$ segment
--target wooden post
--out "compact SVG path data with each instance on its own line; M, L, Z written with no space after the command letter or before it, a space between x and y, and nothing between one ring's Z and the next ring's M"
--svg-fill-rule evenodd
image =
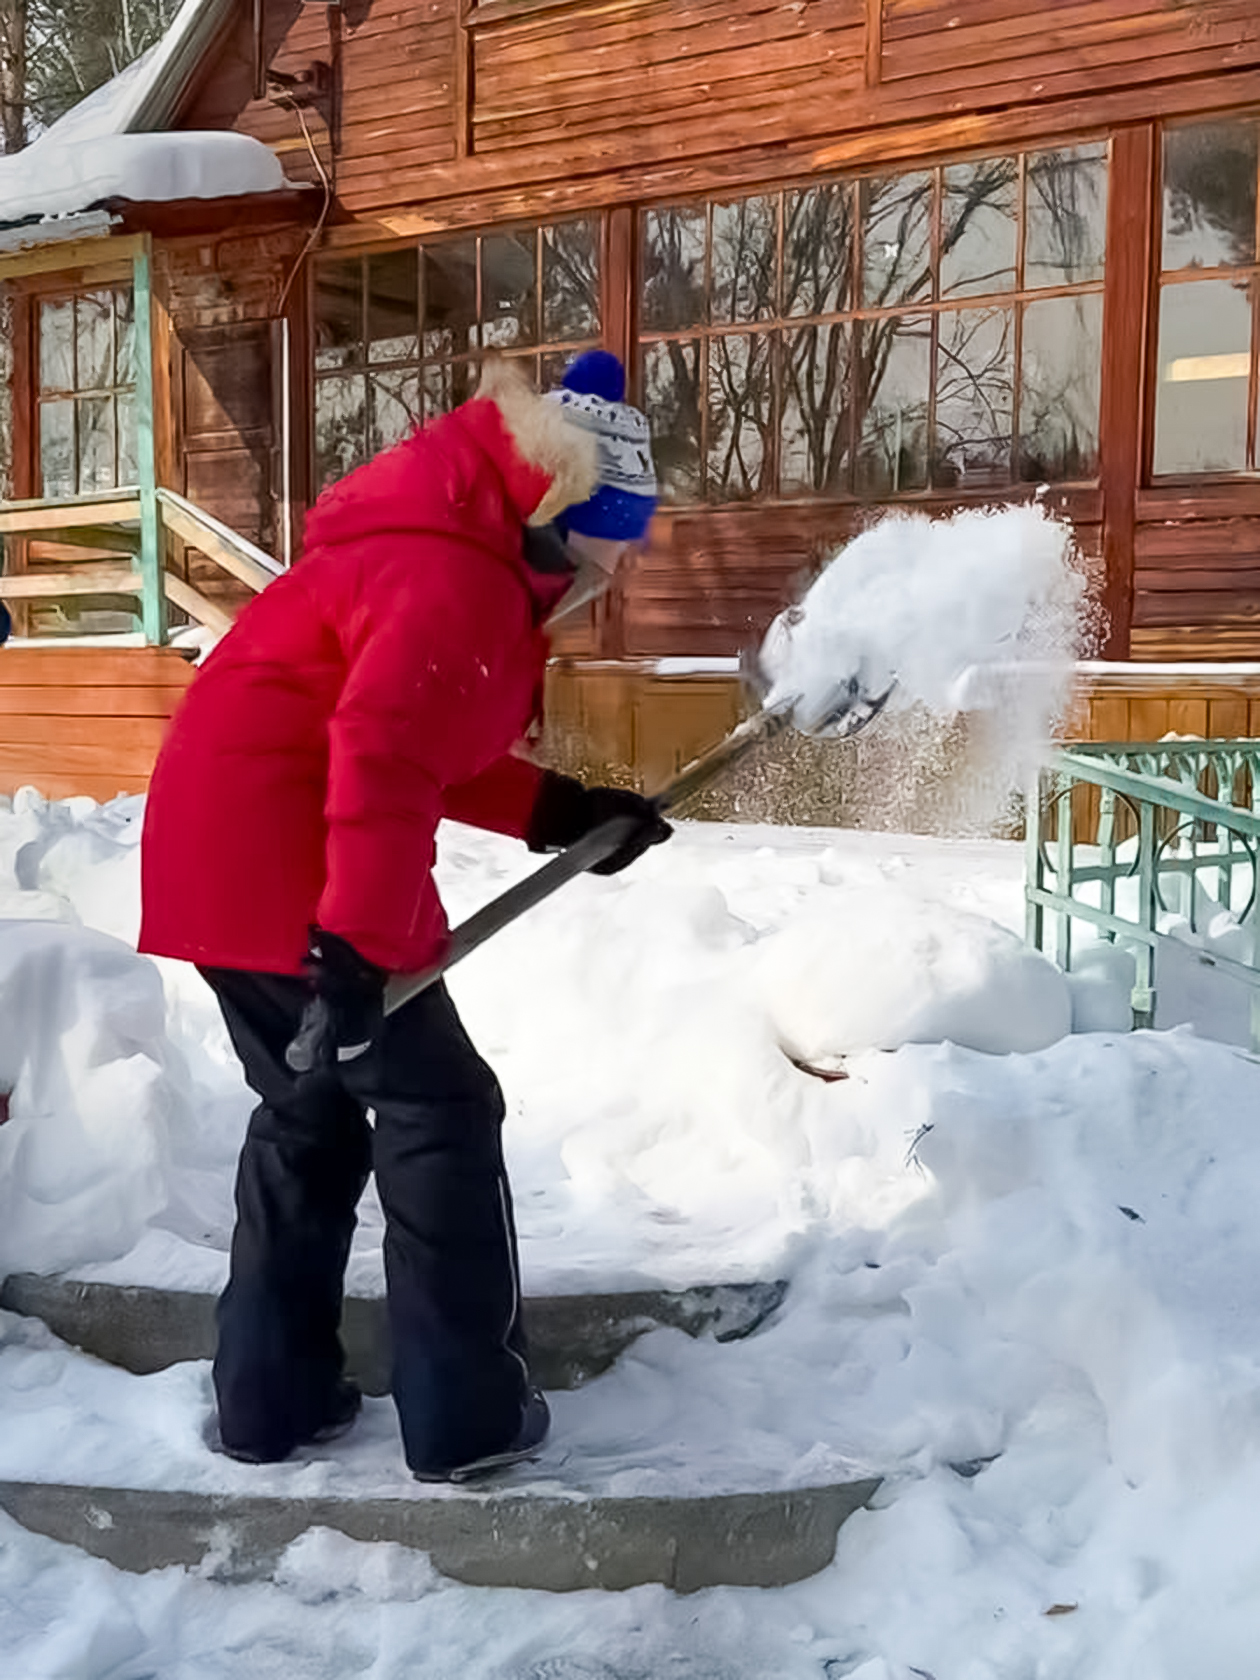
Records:
M146 237L133 259L136 364L137 453L140 500L140 570L143 582L142 613L145 638L150 645L163 645L168 637L161 520L157 495L154 408L154 362L151 243Z
M1154 126L1121 129L1113 138L1109 187L1107 253L1104 300L1102 405L1100 419L1101 479L1103 498L1104 609L1109 623L1103 657L1114 660L1129 658L1134 598L1136 499L1143 466L1144 350L1149 304L1149 272L1153 214Z

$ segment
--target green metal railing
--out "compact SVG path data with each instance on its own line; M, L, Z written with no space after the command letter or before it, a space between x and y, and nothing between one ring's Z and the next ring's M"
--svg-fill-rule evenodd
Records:
M1132 1000L1134 1026L1152 1026L1156 1007L1158 954L1171 936L1160 927L1171 917L1182 917L1194 935L1202 932L1206 920L1227 911L1239 923L1255 928L1260 831L1260 740L1173 740L1157 743L1086 744L1055 754L1029 795L1026 834L1027 941L1071 971L1074 922L1089 924L1107 941L1131 948L1137 965ZM1200 958L1250 989L1252 1047L1260 1050L1260 964L1253 944L1248 961L1205 949Z

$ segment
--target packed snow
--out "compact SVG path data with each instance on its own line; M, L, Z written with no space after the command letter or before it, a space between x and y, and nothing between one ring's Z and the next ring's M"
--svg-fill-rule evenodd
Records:
M784 1276L787 1301L758 1335L731 1345L656 1331L586 1388L553 1397L557 1428L539 1464L514 1473L513 1487L635 1493L801 1486L870 1469L886 1478L873 1506L844 1525L834 1564L810 1581L772 1592L717 1588L683 1600L657 1588L563 1597L457 1587L412 1553L313 1530L290 1548L273 1583L229 1586L208 1566L132 1577L0 1520L0 1673L95 1680L287 1674L504 1680L840 1680L1152 1679L1249 1674L1260 1629L1253 1513L1260 1486L1260 1225L1260 1063L1236 1045L1212 1041L1217 1003L1193 993L1195 1029L1070 1031L1126 1009L1125 980L1101 959L1086 979L1066 978L1022 947L1022 852L1012 843L681 824L675 839L617 878L579 880L452 973L456 1002L504 1084L527 1292ZM250 1107L206 989L191 970L134 955L142 800L48 804L28 792L0 808L0 989L5 1007L0 1073L14 1085L5 1148L5 1264L178 1287L215 1287L223 1276L232 1158ZM198 1364L137 1378L66 1349L39 1324L0 1314L0 1476L301 1494L409 1493L389 1401L371 1401L348 1439L263 1471L228 1463L202 1446L209 1372ZM456 920L536 864L510 842L452 827L441 834L440 886ZM379 1218L368 1204L352 1267L357 1288L378 1287Z

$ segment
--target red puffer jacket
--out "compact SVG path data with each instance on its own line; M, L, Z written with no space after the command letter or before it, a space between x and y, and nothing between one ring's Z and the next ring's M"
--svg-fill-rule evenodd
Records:
M591 493L596 477L593 443L502 369L493 388L348 477L324 496L311 515L304 559L253 601L205 663L173 722L153 775L142 836L143 918L139 949L205 965L297 974L315 921L390 971L421 969L439 953L447 927L432 877L437 823L444 816L521 836L529 819L541 772L511 752L538 713L546 649L541 623L568 581L533 573L523 558L522 523L540 523Z

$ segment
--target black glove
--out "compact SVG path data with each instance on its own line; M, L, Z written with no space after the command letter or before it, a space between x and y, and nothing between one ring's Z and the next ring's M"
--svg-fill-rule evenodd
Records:
M380 1035L384 1022L384 990L387 972L366 960L347 940L314 926L304 965L313 994L305 1007L298 1030L285 1055L290 1069L301 1074L331 1068L363 1054Z
M667 840L673 832L654 802L630 790L601 786L587 788L575 779L548 770L544 776L525 837L528 847L535 852L562 850L614 817L631 817L637 825L617 850L603 861L592 866L592 872L606 876L619 872L643 854L649 847Z

